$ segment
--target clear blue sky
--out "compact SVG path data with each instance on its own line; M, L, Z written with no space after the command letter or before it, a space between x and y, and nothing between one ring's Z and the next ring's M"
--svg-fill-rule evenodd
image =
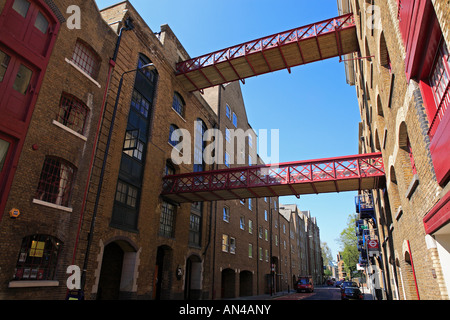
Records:
M358 154L358 124L360 120L355 89L346 84L344 66L337 58L327 60L293 68L291 74L286 70L247 79L246 84L241 86L247 111L249 122L255 130L264 129L280 129L280 162L295 161ZM154 32L158 32L163 24L169 25L191 57L199 56L214 51L269 35L333 17L338 16L336 0L279 0L230 0L226 1L208 0L131 0L133 5ZM302 196L300 200L294 197L280 197L280 202L286 204L295 203L303 210L310 210L312 215L316 217L319 225L321 240L326 242L332 251L334 260L339 249L336 239L346 226L348 214L355 214L354 197L357 192L346 192L338 194L308 195ZM96 0L100 9L118 2L109 0Z

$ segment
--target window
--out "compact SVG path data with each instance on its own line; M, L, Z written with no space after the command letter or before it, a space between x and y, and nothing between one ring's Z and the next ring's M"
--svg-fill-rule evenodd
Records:
M138 189L132 186L121 181L118 181L116 192L115 200L130 207L135 208L137 203L138 193Z
M200 233L201 217L196 214L191 213L190 215L189 236L189 244L191 245L200 246Z
M66 93L63 93L60 100L59 108L59 112L56 120L60 123L80 134L83 134L84 132L86 122L89 112L88 107L81 101L75 97Z
M231 119L231 110L228 104L226 104L226 117L229 119Z
M263 237L263 229L261 225L258 229L258 234L260 239L264 238Z
M41 12L38 12L34 26L40 31L44 34L46 34L49 26L49 22L47 20L42 14Z
M229 250L229 239L228 235L223 234L222 237L222 251L224 252L228 252Z
M69 206L70 197L75 170L71 164L61 159L49 157L47 157L44 162L39 181L39 183L36 194L36 198L43 201L67 207Z
M15 0L13 4L12 8L23 17L25 18L26 17L31 3L25 0Z
M264 215L265 221L268 221L268 214L267 210L264 210Z
M174 238L174 234L175 212L175 208L172 204L165 202L162 203L162 208L160 220L159 235L170 238Z
M226 153L225 151L225 162L224 164L228 167L230 167L230 156L227 151Z
M173 125L170 125L169 139L169 144L170 144L177 149L181 147L177 145L180 143L180 136L179 131L176 130L180 129L175 125L171 124Z
M181 96L177 93L175 93L173 99L172 107L177 113L183 117L184 117L185 108L185 104L184 101Z
M228 207L224 207L223 210L223 221L228 222L229 222L230 218L230 209Z
M232 237L230 237L230 240L229 251L231 254L235 254L236 250L236 239Z
M268 241L268 230L266 229L264 229L264 237L265 241Z
M249 134L248 137L248 143L249 147L253 147L253 139L251 134Z
M33 72L28 68L22 64L21 64L18 71L13 85L13 89L20 93L20 94L25 95L27 92L31 79Z
M253 234L253 224L252 220L249 220L249 225L248 223L249 229L249 234Z
M232 121L234 126L237 127L237 117L235 113L233 111L233 117Z
M142 160L143 154L144 145L139 139L140 132L137 128L136 130L127 130L125 135L125 139L124 143L123 152L131 157L133 157L139 160Z
M248 256L249 258L253 258L253 245L251 244L249 244L248 249Z
M10 56L0 50L0 82L2 82L9 64L10 60Z
M204 133L205 133L207 129L206 125L201 119L197 119L195 123L195 130L194 153L194 172L199 172L204 171L205 167L205 165L203 157L203 153L205 149L206 145L206 143L203 139Z
M252 159L251 155L248 155L248 165L251 166L252 164Z
M77 40L74 50L72 58L72 62L74 63L87 74L94 79L97 77L100 65L100 61L96 53L86 44L80 40Z
M146 118L147 118L149 113L150 107L150 102L141 94L136 90L134 90L133 93L132 97L131 106L137 110L140 114Z
M1 172L5 162L8 152L10 145L10 143L0 138L0 172Z
M259 249L259 260L261 260L262 262L263 258L263 250L260 246Z
M231 138L230 137L230 130L227 128L225 128L225 135L226 141L230 142Z
M252 200L250 197L248 200L248 206L249 210L252 210Z
M241 216L240 219L240 229L244 230L245 228L245 217Z
M14 274L14 280L52 280L55 278L57 262L62 245L60 241L53 237L45 235L34 235L23 238L19 255Z
M431 135L434 134L450 103L450 94L449 90L450 82L450 60L447 46L444 40L442 39L435 59L435 63L429 77L430 85L435 104L435 108L429 108L428 111L430 112L429 117L431 121L430 130Z

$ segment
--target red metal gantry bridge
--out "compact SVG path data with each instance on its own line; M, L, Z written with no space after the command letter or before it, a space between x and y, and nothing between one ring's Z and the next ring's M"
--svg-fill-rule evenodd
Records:
M384 186L385 182L384 164L380 153L369 154L268 165L254 166L167 176L163 178L163 196L177 203L239 199L309 194L376 189ZM255 40L178 63L176 76L189 91L197 91L210 87L275 71L292 67L343 55L359 51L354 18L352 13Z
M220 170L182 174L167 176L163 178L163 190L162 195L178 203L239 199L295 195L310 194L376 189L382 187L385 182L384 164L381 153L372 153L352 156L284 163L276 165L264 165L243 167Z

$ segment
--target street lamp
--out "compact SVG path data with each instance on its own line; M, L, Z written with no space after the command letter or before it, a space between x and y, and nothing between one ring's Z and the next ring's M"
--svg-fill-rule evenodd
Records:
M149 68L155 69L154 63L149 63L135 69L123 72L121 76L118 88L109 131L107 142L105 150L105 154L102 165L101 170L99 182L97 190L96 196L90 228L88 236L88 240L82 273L81 280L80 291L80 295L83 300L84 297L84 290L86 279L86 275L89 256L91 246L93 238L95 223L98 207L103 181L111 140L115 122L116 115L117 111L122 87L124 78L125 75L130 73Z

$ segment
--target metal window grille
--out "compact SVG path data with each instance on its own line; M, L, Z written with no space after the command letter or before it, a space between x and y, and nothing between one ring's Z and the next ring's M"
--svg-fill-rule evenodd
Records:
M175 211L175 207L173 205L166 202L163 202L162 206L162 210L160 219L160 223L159 234L162 236L172 238L174 234Z
M69 128L80 134L84 133L86 121L89 113L89 109L82 101L71 95L63 93L60 100L59 111L57 115L57 121L63 124Z
M62 246L60 241L53 237L45 235L34 235L23 238L21 247L14 274L14 280L50 280L54 279L59 253Z
M78 40L76 43L72 58L72 61L92 78L96 79L99 69L100 64L96 53L92 49L82 42Z
M430 130L429 132L430 136L433 136L450 103L450 65L448 49L444 41L442 39L435 61L435 65L431 72L430 77L430 84L436 105L436 113L432 115L433 119L430 125Z
M74 167L67 162L60 159L47 157L44 162L43 168L40 176L39 183L36 194L36 199L48 202L67 207L69 206L70 195L75 171Z

